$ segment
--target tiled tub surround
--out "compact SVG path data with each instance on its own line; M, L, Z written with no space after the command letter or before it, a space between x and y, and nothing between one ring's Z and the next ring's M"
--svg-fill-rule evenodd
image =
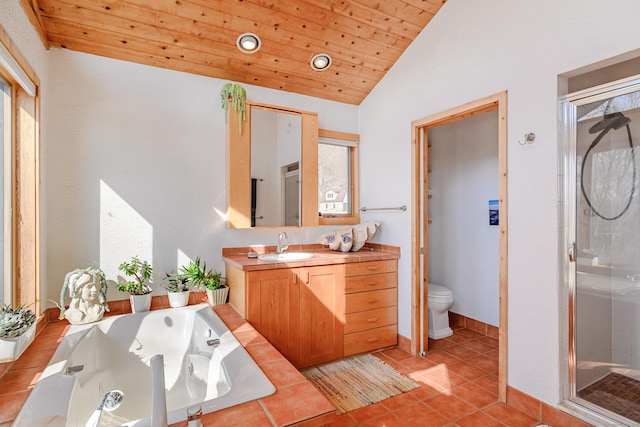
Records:
M330 426L342 427L363 426L412 426L485 427L524 426L531 427L543 423L557 427L588 427L588 425L513 388L508 389L508 404L497 402L497 340L453 324L454 336L431 343L429 353L424 357L415 357L397 348L375 353L382 359L421 385L418 389L340 416L335 416L335 408L282 356L229 305L214 307L216 312L243 345L276 387L276 393L266 398L232 407L203 417L203 425L244 426L257 427L295 425L307 427ZM4 374L0 379L0 427L9 427L53 353L69 325L66 321L56 321L57 310L49 310L41 331L34 342L18 361L6 364ZM112 303L112 310L119 314L128 310L128 301ZM169 307L165 297L155 297L153 306L157 308ZM202 293L192 296L191 304L201 302L206 297ZM175 425L185 427L186 421Z
M229 304L213 307L216 312L275 386L277 391L272 395L203 416L203 423L207 425L244 426L284 426L293 424L329 413L335 413L335 408L279 353L249 324L241 318ZM6 372L0 379L0 427L7 427L11 425L70 325L65 321L56 321L57 313L50 313L49 322L33 343L25 352L21 358L7 366ZM154 297L153 308L166 308L162 297ZM202 292L193 296L192 303L201 302L205 297ZM186 426L186 422L181 422L177 426ZM123 308L128 305L128 301L124 301Z
M123 404L101 415L101 425L117 425L127 423L134 425L149 425L153 406L152 384L155 380L153 361L155 355L163 355L162 370L165 384L167 418L170 424L187 419L187 409L197 405L205 414L274 394L275 388L244 348L207 303L108 317L93 324L71 326L59 346L15 421L16 426L52 425L85 426L105 393L110 390L118 390L124 394Z

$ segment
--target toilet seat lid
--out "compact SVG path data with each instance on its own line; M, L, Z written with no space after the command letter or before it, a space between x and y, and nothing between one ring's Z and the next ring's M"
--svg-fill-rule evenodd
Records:
M433 284L429 283L428 286L428 296L448 297L452 296L452 291L449 289L443 286L437 284Z

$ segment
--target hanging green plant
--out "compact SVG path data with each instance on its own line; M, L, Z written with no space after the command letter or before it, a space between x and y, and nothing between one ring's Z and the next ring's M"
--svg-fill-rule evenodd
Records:
M221 106L225 111L225 122L228 121L229 98L231 98L231 103L234 110L238 111L239 115L239 133L242 134L242 123L245 119L246 115L245 112L246 90L239 84L226 83L223 87L220 93Z

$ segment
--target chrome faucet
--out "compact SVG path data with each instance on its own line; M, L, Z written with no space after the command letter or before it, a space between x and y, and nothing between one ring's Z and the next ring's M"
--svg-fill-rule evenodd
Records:
M288 239L287 234L284 232L280 232L278 235L278 241L276 253L282 253L288 249L289 244L283 244L283 239Z
M633 275L627 275L626 277L633 282L634 282L640 278L640 273L637 273Z

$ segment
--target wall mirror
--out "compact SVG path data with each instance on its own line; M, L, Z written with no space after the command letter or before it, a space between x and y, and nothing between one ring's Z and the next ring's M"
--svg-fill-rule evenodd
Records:
M302 146L302 122L301 115L293 113L264 108L257 106L251 106L251 188L250 192L251 206L251 227L262 226L300 226L300 221L301 164Z
M318 225L318 120L317 113L303 111L270 105L246 102L246 121L241 134L238 130L238 117L232 109L230 112L226 131L227 145L227 202L226 223L229 228L308 226Z

